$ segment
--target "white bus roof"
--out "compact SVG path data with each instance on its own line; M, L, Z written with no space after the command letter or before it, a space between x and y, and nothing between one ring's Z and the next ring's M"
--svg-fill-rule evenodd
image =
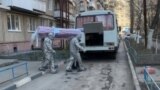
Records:
M109 14L115 14L110 10L91 10L93 11L88 11L80 13L78 16L80 15L81 16L96 15L105 14L111 13Z

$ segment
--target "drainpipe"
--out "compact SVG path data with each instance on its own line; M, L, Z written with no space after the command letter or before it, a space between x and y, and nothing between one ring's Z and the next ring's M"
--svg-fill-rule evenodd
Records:
M60 0L60 4L59 2L60 6L60 25L63 29L63 0Z

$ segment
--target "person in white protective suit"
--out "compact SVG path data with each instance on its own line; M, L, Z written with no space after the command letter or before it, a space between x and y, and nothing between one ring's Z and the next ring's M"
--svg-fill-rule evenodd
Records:
M70 46L69 44L70 50L70 56L69 61L66 67L66 71L68 72L72 72L73 66L77 66L76 67L78 71L83 71L87 69L83 66L81 57L79 51L80 50L82 50L84 53L86 51L82 46L81 47L79 42L82 34L80 34L78 35L77 36L72 38L70 41Z
M41 71L49 70L50 72L54 74L54 73L58 73L57 72L55 65L54 56L56 52L55 51L52 47L52 40L54 39L55 35L53 33L49 33L47 37L45 37L43 45L43 49L44 59L42 63L42 66L38 69Z

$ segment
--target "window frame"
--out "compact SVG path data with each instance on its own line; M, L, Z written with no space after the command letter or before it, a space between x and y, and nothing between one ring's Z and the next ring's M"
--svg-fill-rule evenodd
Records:
M43 26L45 25L45 19L44 18L40 18L40 25Z
M14 14L7 14L7 27L8 31L17 32L21 32L21 19L20 15ZM13 15L13 19L12 17ZM9 21L8 22L8 20L9 20Z
M37 23L35 18L33 17L29 17L28 20L28 32L35 32L37 27ZM33 23L34 23L34 24L33 25ZM33 31L33 29L34 29L34 30Z
M54 26L54 24L52 20L48 20L48 26L50 27Z

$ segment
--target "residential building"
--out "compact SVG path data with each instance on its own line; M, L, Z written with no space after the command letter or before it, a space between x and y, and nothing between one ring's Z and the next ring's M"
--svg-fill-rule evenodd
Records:
M104 5L105 8L110 10L114 11L115 6L116 2L116 0L105 0Z
M74 28L75 19L76 9L76 2L73 0L52 0L54 1L54 5L53 8L54 6L54 11L53 16L55 20L55 27L66 28ZM56 38L58 39L54 39L54 46L58 48L63 49L67 47L68 40L65 38Z
M55 24L54 21L55 23L53 16L53 4L54 6L53 0L0 0L0 40L0 54L5 53L9 53L21 51L26 51L31 49L30 41L32 33L36 30L37 26L51 26Z
M95 9L102 10L100 9L104 10L108 9L113 11L115 9L113 9L115 5L116 0L91 0L91 3L93 3L92 6L94 6Z
M54 0L55 5L54 6L54 17L56 21L56 26L59 27L65 28L74 27L75 16L75 12L76 8L75 10L76 5L75 7L75 1L71 0Z
M76 6L76 12L77 10L76 14L87 11L88 9L89 4L89 0L75 0Z

